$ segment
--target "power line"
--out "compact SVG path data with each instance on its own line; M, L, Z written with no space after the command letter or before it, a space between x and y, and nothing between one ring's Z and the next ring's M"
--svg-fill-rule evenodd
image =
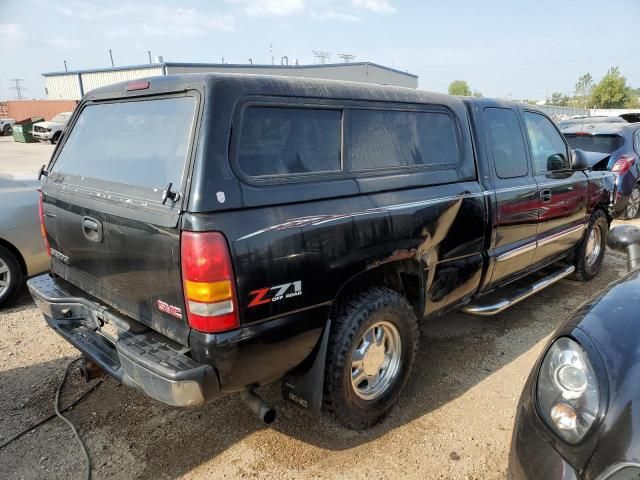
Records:
M23 98L22 94L23 90L26 90L26 88L20 84L25 80L23 79L16 78L14 79L10 79L10 81L15 83L15 86L11 87L12 89L16 90L17 94L17 99L19 100L23 100Z

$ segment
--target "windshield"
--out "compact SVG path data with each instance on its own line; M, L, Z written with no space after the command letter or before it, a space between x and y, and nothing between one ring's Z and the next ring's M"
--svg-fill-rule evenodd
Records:
M193 96L153 100L95 104L90 104L84 108L73 126L53 167L53 171L80 177L77 181L82 182L85 177L130 185L161 189L170 183L178 187L182 182L194 120L196 100Z
M566 134L564 135L572 149L579 149L587 151L605 153L612 153L624 145L624 138L618 135L588 135Z
M65 124L67 123L69 119L71 114L69 113L61 113L57 115L50 121L57 123Z

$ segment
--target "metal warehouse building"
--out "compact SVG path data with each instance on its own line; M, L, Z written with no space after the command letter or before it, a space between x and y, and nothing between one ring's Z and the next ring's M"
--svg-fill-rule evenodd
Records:
M50 100L78 100L87 92L93 89L111 84L145 77L174 74L214 72L264 74L343 80L415 88L419 85L417 75L369 62L305 65L272 65L188 63L162 62L153 64L108 68L44 73L46 94Z

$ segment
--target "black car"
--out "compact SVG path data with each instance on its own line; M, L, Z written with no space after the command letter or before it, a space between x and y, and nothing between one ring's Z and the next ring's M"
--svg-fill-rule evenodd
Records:
M619 480L640 478L640 312L638 308L640 297L640 228L620 225L610 231L608 241L611 248L628 252L630 272L577 310L553 335L526 383L518 407L510 454L509 471L511 478L533 480L576 479Z
M317 412L324 406L348 427L365 428L376 422L395 403L410 374L418 346L418 320L457 308L479 315L493 315L569 274L588 281L600 271L614 193L613 174L592 169L584 152L572 152L551 120L534 107L488 99L460 98L408 89L344 82L248 75L202 74L145 79L92 91L80 103L42 178L42 222L52 260L52 273L30 280L29 287L48 324L112 376L162 402L180 406L195 405L231 392L241 392L252 408L269 421L275 416L253 392L257 386L281 380L285 397L300 407ZM515 281L532 278L521 291L501 288Z

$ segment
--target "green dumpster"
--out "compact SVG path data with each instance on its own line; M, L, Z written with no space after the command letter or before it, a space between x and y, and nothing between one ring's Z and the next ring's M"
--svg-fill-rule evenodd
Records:
M29 143L36 142L32 134L33 124L44 121L44 118L40 117L35 117L33 118L29 118L19 121L12 125L13 134L13 138L15 142Z

